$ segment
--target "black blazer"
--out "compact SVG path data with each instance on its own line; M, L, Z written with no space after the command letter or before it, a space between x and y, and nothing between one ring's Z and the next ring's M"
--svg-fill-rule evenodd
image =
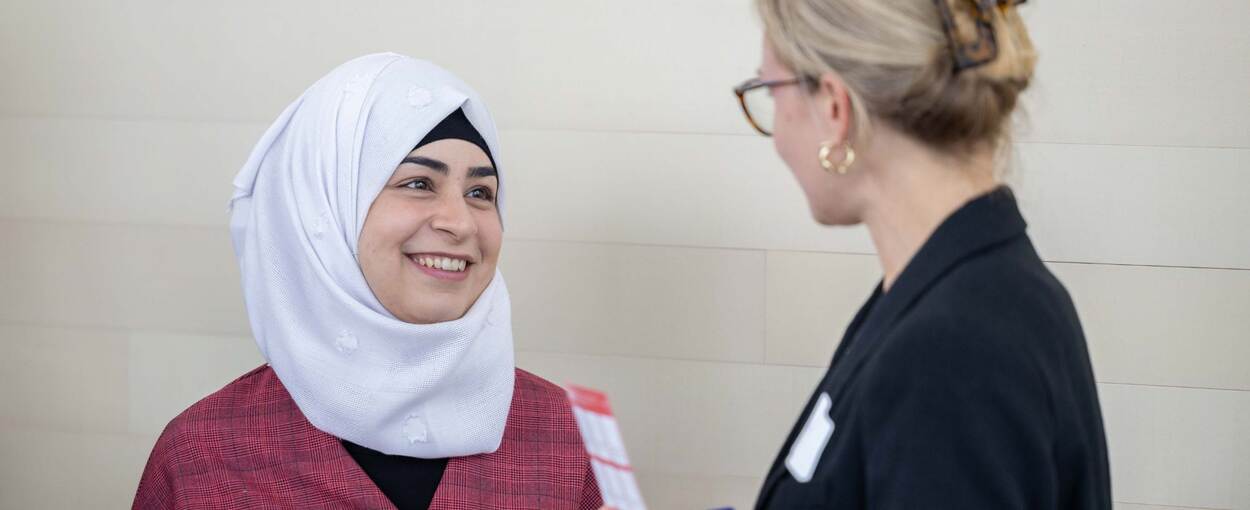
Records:
M769 472L757 502L756 508L915 509L1111 509L1110 486L1103 423L1085 340L1075 310L1065 290L1043 264L1030 241L1012 193L1004 187L963 205L932 234L886 294L879 286L851 323L822 381L808 403Z

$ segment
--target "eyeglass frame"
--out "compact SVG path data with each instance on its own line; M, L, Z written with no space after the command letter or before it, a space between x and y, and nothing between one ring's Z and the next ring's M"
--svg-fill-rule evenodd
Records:
M789 78L772 80L763 80L757 77L751 78L736 86L733 90L738 99L741 108L748 122L757 132L766 137L771 137L772 133L761 126L753 117L746 103L745 98L746 93L759 88L767 88L771 90L777 87L793 85L804 83L812 83L815 81L808 77L797 76Z

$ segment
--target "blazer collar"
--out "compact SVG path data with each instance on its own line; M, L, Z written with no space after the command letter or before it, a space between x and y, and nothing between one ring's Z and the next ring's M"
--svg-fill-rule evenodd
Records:
M862 329L862 334L873 332L880 326L891 324L937 280L963 261L1023 234L1028 226L1020 213L1013 192L1006 186L1000 186L994 190L971 200L946 219L934 232L911 259L891 288L883 293L877 303L878 309L873 311Z

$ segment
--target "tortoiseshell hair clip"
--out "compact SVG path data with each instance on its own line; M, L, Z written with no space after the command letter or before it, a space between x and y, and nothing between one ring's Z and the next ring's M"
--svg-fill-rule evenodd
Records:
M998 51L996 36L992 23L992 9L1006 9L1026 2L1026 0L934 0L940 14L943 26L950 44L954 58L954 72L983 65L992 61L997 57ZM955 2L966 2L973 7L973 20L976 31L976 39L971 41L961 41L960 31L951 4Z

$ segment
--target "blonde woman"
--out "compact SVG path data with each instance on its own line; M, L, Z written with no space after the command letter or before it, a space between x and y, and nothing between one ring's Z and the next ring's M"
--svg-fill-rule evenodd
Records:
M815 221L825 225L867 225L885 277L846 330L827 373L808 402L768 474L757 503L758 508L847 508L1070 509L1111 508L1107 457L1100 409L1084 336L1070 297L1036 254L1012 194L996 177L996 156L1006 144L1010 115L1033 74L1035 54L1014 2L1007 0L756 0L765 30L763 59L758 76L735 89L751 124L768 137L803 189Z

